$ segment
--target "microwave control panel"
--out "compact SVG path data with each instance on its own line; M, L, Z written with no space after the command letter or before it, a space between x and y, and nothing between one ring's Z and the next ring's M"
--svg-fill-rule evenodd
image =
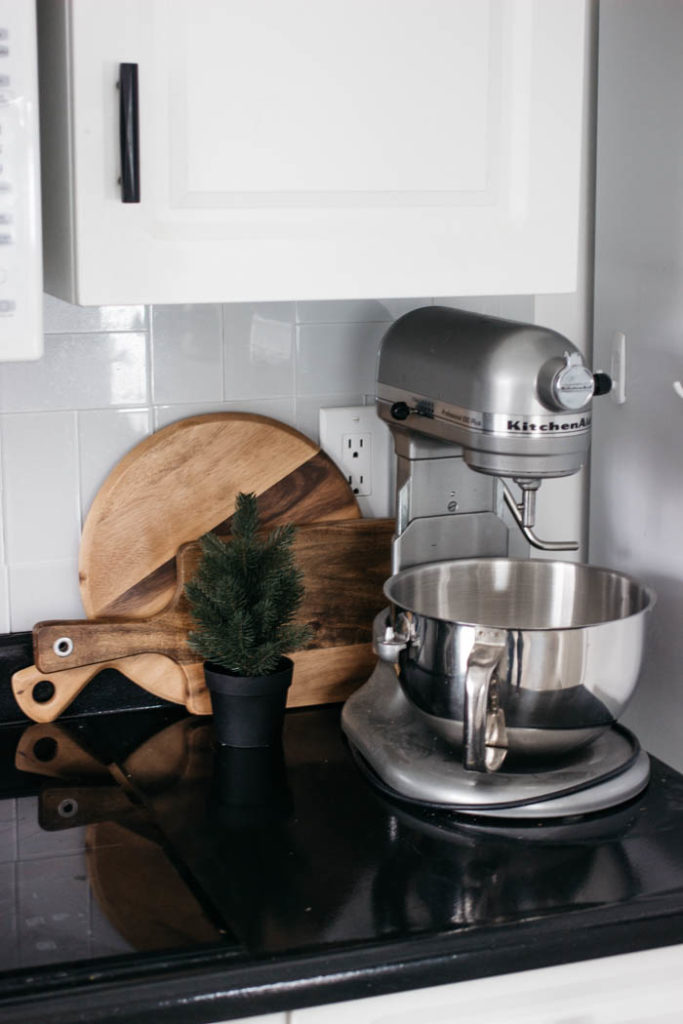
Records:
M35 4L26 0L0 0L0 361L38 359L43 351L42 306L42 266L36 17Z

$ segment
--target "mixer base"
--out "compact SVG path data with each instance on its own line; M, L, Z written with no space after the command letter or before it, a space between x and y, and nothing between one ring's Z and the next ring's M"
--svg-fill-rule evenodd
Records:
M380 662L368 681L344 704L341 727L371 778L382 790L402 800L479 817L522 820L557 819L602 811L632 799L646 787L650 775L649 759L633 735L621 726L614 726L582 749L540 769L525 767L489 774L466 771L456 752L431 732L403 694L391 666Z

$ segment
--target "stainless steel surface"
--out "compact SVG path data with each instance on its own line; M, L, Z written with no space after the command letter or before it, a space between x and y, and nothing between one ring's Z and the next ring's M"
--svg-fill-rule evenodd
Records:
M538 375L537 386L539 396L544 405L548 408L560 411L575 411L584 408L592 396L594 389L594 379L589 369L584 365L581 356L567 351L562 359L558 357L550 359L545 363Z
M399 657L399 678L406 695L440 736L455 744L462 742L463 726L468 720L468 701L475 698L467 679L479 629L503 630L506 640L489 678L495 678L495 697L504 717L510 754L542 756L581 745L609 727L623 711L635 687L642 659L646 614L655 600L650 589L617 572L572 563L509 559L469 559L413 567L390 577L384 589L394 612L410 623L410 637ZM472 754L484 742L480 733L472 734L464 729L465 754L477 771L491 769L483 757Z
M472 471L464 461L462 451L446 445L439 445L448 456L423 453L423 446L415 443L403 444L406 435L402 434L396 440L397 455L396 470L396 483L399 505L397 512L400 523L402 510L410 511L411 518L421 518L425 516L462 514L489 511L495 507L497 482L496 478Z
M380 351L377 387L377 413L391 425L397 457L397 536L393 560L394 571L427 559L504 554L528 556L528 545L545 550L577 550L576 541L544 541L533 533L535 494L542 478L574 474L586 460L590 441L593 377L578 351L565 337L543 328L441 307L424 307L399 318L384 335ZM416 536L433 517L457 517L488 512L500 518L503 530L514 535L506 541L489 535L478 548L465 531L459 535L443 521L425 542ZM497 480L484 482L487 477L513 477L522 489L521 503ZM520 548L515 527L519 529L525 547ZM403 536L412 528L412 537Z
M649 759L626 730L608 729L592 744L559 763L544 765L540 771L500 771L494 774L466 772L462 761L449 745L440 741L418 716L401 690L391 667L379 663L369 680L344 704L342 726L348 738L384 784L397 795L422 804L436 804L462 813L485 817L521 820L555 819L603 810L633 798L646 786L649 776Z
M531 528L534 516L530 514L528 508L530 501L528 496L534 492L524 489L524 501L522 506L517 502L508 485L502 480L503 493L506 504L523 534L530 544L536 549L548 551L577 551L579 546L576 541L545 541L538 537Z
M393 576L385 583L384 592L394 604L406 610L447 621L511 630L565 630L606 624L640 615L649 609L654 599L653 592L648 587L628 576L610 569L560 561L482 558L437 562L406 570Z
M506 645L506 634L504 630L476 629L475 634L475 643L469 655L464 685L465 697L464 763L467 770L496 772L502 765L506 757L509 744L504 713L500 705L497 670Z
M592 376L575 346L561 335L546 328L435 306L414 310L398 319L385 334L380 351L377 388L378 413L397 431L406 430L462 446L467 464L480 471L500 476L545 478L575 473L585 461L590 444ZM397 403L404 403L405 418L398 422L391 409Z
M586 746L603 733L608 726L602 726L591 728L560 728L553 730L546 730L543 739L545 750L545 756L552 758L562 757L569 752ZM448 742L457 750L465 749L465 726L462 722L440 718L429 714L413 705L414 712L430 730ZM533 757L538 755L537 747L539 738L535 729L509 727L505 723L505 747L498 739L497 744L499 751L496 760L500 759L500 748L507 751L512 743L514 752L525 758ZM484 762L481 768L474 770L491 771L490 765ZM486 742L487 754L490 742L487 734ZM496 751L492 750L489 756L492 760Z
M403 532L394 539L392 551L392 567L394 572L438 559L455 559L476 554L487 556L504 556L508 553L509 532L503 521L491 511L444 516L427 517L411 521Z

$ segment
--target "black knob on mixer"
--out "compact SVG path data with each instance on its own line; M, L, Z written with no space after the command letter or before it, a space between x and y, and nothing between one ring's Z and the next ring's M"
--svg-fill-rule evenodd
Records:
M602 371L598 371L593 374L594 384L594 396L598 396L607 394L612 390L613 384L612 378L606 373Z
M399 420L404 420L409 416L411 411L409 406L404 402L400 401L394 403L391 407L390 411L393 418Z

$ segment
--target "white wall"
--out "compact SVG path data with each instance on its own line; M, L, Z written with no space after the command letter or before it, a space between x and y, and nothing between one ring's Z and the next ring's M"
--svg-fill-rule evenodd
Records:
M655 586L659 599L653 614L641 681L624 723L632 725L644 746L683 770L683 702L681 698L683 647L683 535L681 513L683 494L683 402L675 393L671 382L683 378L683 135L681 128L683 84L683 4L678 0L650 0L646 3L605 0L601 3L597 153L597 193L595 350L597 361L608 367L614 332L623 331L627 339L627 401L621 407L609 399L596 403L591 487L590 560L621 569Z

